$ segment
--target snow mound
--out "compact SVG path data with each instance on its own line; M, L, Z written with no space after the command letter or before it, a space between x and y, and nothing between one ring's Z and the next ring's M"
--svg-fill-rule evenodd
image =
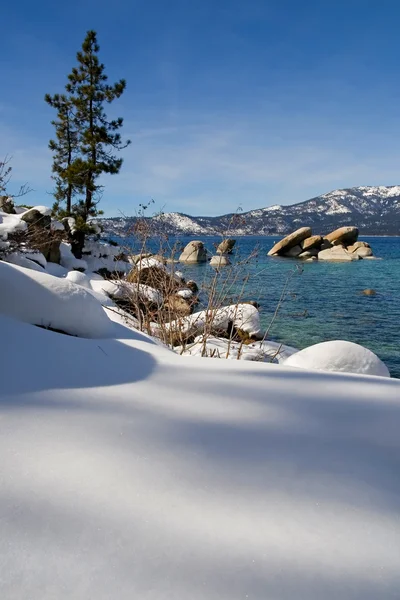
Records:
M42 273L0 261L0 312L7 315L28 323L59 330L78 337L97 338L108 337L112 335L112 324L104 311L100 302L87 290L67 280L54 277L42 271Z
M314 369L318 370L368 375L384 377L390 377L389 371L385 364L372 352L363 346L347 341L327 341L329 342L318 343L292 355L284 362L285 366L291 366L306 369Z
M70 271L65 278L72 282L81 286L88 289L92 289L89 277L85 274L78 271Z

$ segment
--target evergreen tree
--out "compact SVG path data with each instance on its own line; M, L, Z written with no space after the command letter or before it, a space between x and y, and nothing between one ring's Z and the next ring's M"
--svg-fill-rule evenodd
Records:
M101 187L97 182L102 173L117 174L120 170L123 160L115 157L115 151L119 151L130 144L129 140L123 143L119 131L123 124L123 118L108 120L104 107L115 99L120 97L124 91L126 86L125 80L121 80L112 85L108 84L104 65L100 62L98 56L99 48L96 31L88 31L82 46L82 50L77 53L78 66L74 68L68 78L70 82L65 86L74 110L76 123L79 131L79 142L80 160L72 164L69 172L71 176L83 181L85 197L75 206L75 211L82 219L85 224L88 218L99 214L97 208L99 191Z
M54 153L52 170L54 174L53 177L56 183L54 195L56 201L52 209L60 215L67 216L71 215L72 209L72 199L75 193L83 189L82 178L79 174L77 167L80 162L77 155L78 149L78 135L76 119L74 117L72 101L64 95L56 94L53 96L46 94L45 101L57 111L57 120L52 120L52 125L54 125L56 134L56 140L50 140L49 145L50 150ZM65 208L62 207L65 202Z

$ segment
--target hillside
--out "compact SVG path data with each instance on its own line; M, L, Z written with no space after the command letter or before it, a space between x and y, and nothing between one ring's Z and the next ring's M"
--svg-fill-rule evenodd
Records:
M214 217L195 217L179 213L166 213L149 219L155 229L171 235L214 235L228 232L232 235L284 235L303 225L312 227L315 231L322 234L344 225L356 225L362 235L400 235L400 186L387 186L371 187L363 186L336 190L297 204L289 205L276 205L237 214L230 214ZM135 225L136 217L101 219L106 232L118 235L126 232Z

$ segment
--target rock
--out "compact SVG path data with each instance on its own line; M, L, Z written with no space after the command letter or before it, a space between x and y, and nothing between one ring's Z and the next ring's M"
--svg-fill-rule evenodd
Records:
M334 246L334 247L323 250L318 253L318 260L325 261L339 261L341 262L358 260L361 258L355 253L349 253L346 249L341 246Z
M236 243L236 240L229 238L227 238L220 243L216 250L217 254L231 254Z
M128 261L132 264L136 265L139 261L145 259L145 258L149 258L153 256L151 253L141 253L143 254L129 255L128 257Z
M373 289L368 288L363 290L362 293L367 296L372 296L376 295L376 291Z
M354 253L354 254L358 255L361 258L365 258L373 256L373 253L371 248L369 247L358 247Z
M357 240L359 232L358 228L351 226L346 227L342 227L326 235L325 239L332 243L336 242L339 243L343 243L345 246L354 244Z
M0 211L1 211L8 214L16 214L13 201L11 197L5 195L1 195L3 196L0 196Z
M337 372L352 373L385 377L390 377L390 374L385 364L372 352L368 349L360 345L351 342L338 340L339 341L330 341L316 344L292 355L284 361L284 366L296 367L306 369L313 369Z
M223 255L217 255L212 257L210 261L210 265L214 267L218 267L227 266L231 264L231 263L228 257Z
M167 298L165 303L165 307L169 313L173 313L168 315L168 320L172 320L176 318L181 317L187 316L191 314L193 307L193 302L190 301L178 295L172 295Z
M317 258L318 254L318 250L316 249L313 249L302 252L298 257L300 259L304 259L304 260L312 258L312 259Z
M179 262L194 263L207 262L207 252L202 241L192 241L187 244L179 258Z
M186 284L187 288L191 290L195 295L199 290L198 286L196 282L192 280L189 280Z
M323 237L319 235L315 235L308 238L307 238L300 243L300 245L303 251L305 251L313 249L320 249L323 242Z
M307 238L311 237L312 232L310 227L304 227L297 230L284 238L280 241L275 244L268 253L268 256L285 254L289 250L295 246L298 245Z
M44 228L50 228L51 222L51 217L48 215L43 215L38 209L32 208L23 213L20 218L24 221L29 225L38 225Z
M166 295L172 292L179 287L179 283L175 280L174 276L170 274L163 269L155 265L154 266L144 267L140 269L136 268L129 272L126 278L127 282L132 283L137 283L146 285L161 291Z
M320 250L325 250L331 248L332 248L332 243L327 240L323 238L322 244L321 245Z
M362 241L358 241L354 244L346 247L349 252L354 252L360 248L370 248L370 245L366 242Z
M296 245L288 250L284 255L286 257L290 257L295 258L299 256L303 251L300 245Z

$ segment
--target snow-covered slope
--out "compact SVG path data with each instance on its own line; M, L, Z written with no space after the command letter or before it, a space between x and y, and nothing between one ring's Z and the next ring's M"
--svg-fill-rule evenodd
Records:
M0 598L7 600L133 600L206 600L267 599L350 600L398 599L400 586L400 478L400 381L383 377L337 374L278 365L180 356L128 326L116 312L102 308L110 320L106 339L65 336L0 314L1 359L0 364ZM57 286L47 278L36 278L36 284L50 289L61 312L65 288ZM80 301L92 304L93 296L79 294ZM24 270L7 265L20 279ZM35 296L24 295L27 305ZM8 295L19 291L11 286Z
M275 205L234 215L230 214L217 217L192 217L178 213L168 213L152 218L153 227L171 234L213 235L218 234L245 235L262 235L285 234L302 226L312 226L315 232L323 234L343 225L357 225L362 234L379 235L400 235L400 186L387 186L371 187L363 186L346 189L336 190L304 202L292 205ZM131 228L135 219L106 219L102 222L108 232L119 234Z

